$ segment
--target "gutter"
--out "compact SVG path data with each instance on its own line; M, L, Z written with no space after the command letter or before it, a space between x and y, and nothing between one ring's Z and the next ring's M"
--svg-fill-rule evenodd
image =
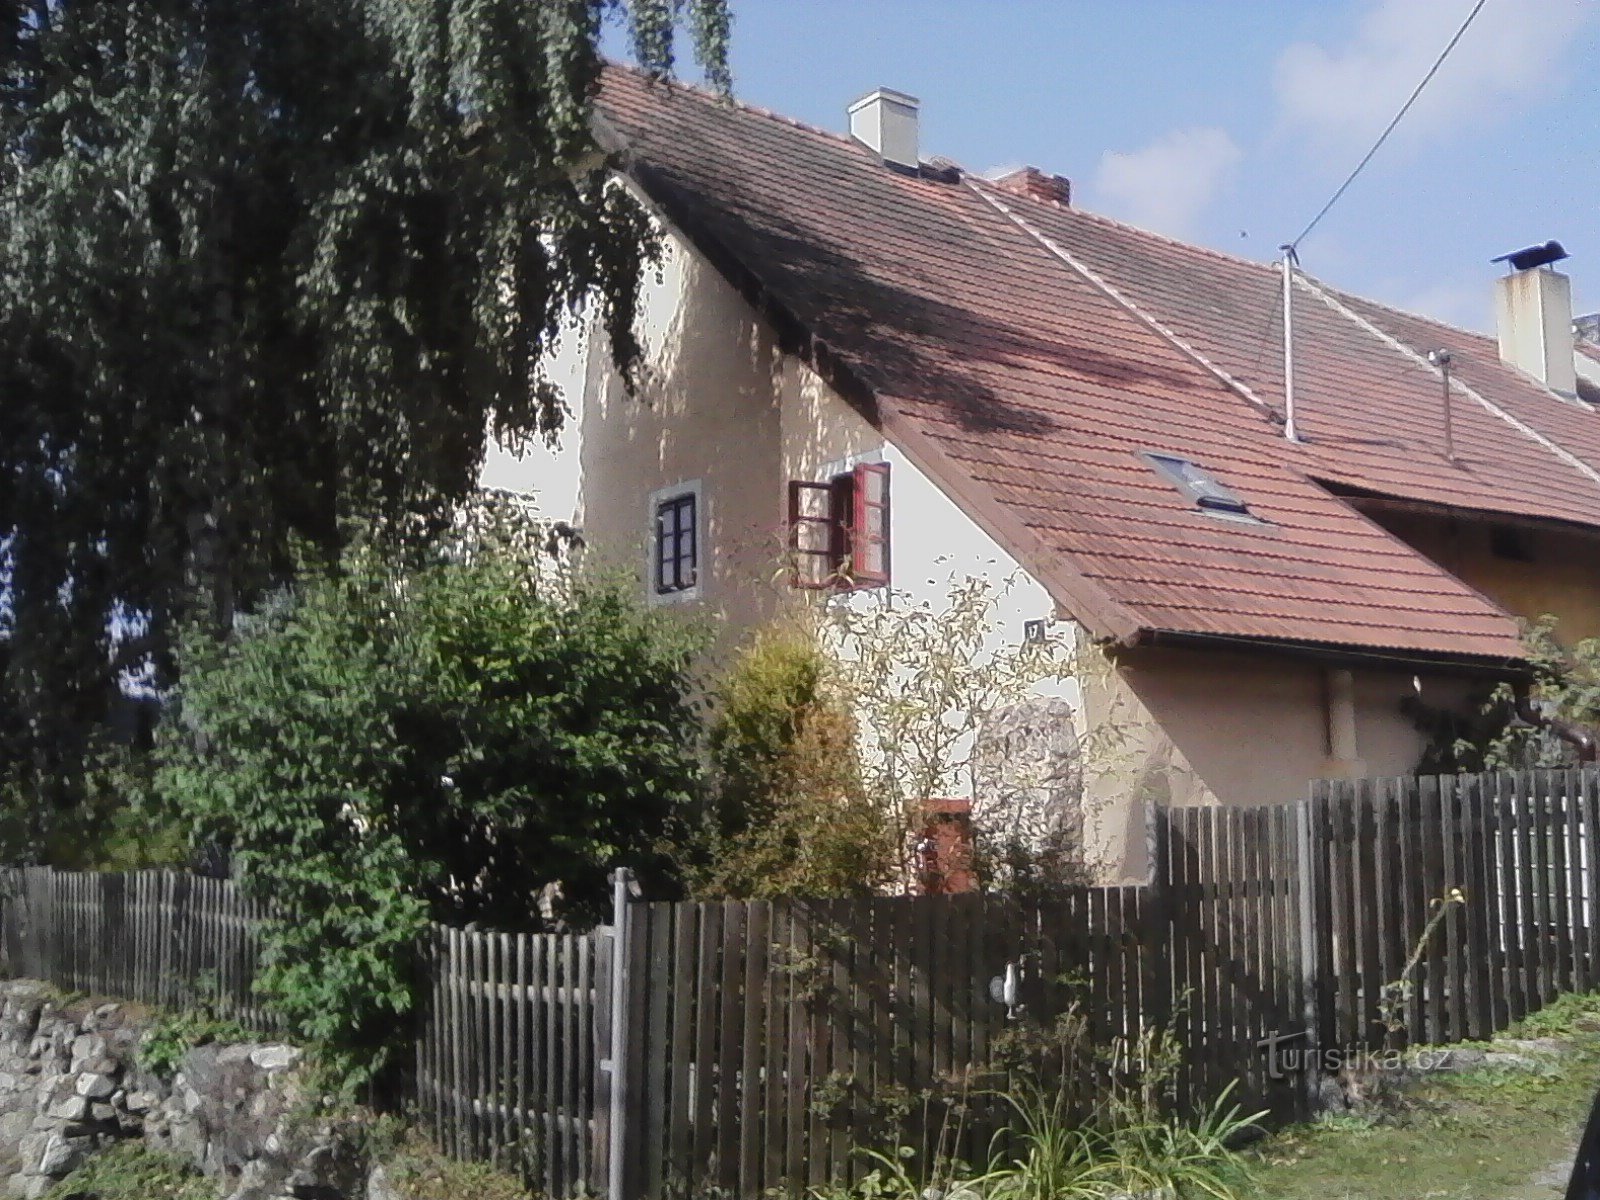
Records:
M1414 651L1366 649L1331 644L1247 636L1143 629L1131 645L1144 647L1236 652L1250 654L1286 656L1323 665L1445 674L1523 683L1531 678L1531 668L1521 658Z

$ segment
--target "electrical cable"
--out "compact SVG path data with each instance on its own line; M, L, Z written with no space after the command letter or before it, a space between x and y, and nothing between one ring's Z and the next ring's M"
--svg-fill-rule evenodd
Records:
M1485 6L1487 0L1478 0L1465 20L1372 147L1313 219L1289 245L1291 250L1296 249L1334 206L1376 154L1406 115Z

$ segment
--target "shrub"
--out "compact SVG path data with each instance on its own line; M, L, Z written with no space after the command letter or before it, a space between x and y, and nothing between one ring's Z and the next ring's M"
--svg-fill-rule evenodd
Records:
M863 785L857 754L855 722L834 681L831 664L803 625L782 622L759 631L741 653L719 690L710 741L716 795L691 873L694 890L702 896L752 898L792 895L835 897L871 894L892 878L898 854L896 826Z
M351 550L336 571L309 572L300 586L249 618L226 643L191 633L182 644L181 720L162 739L158 790L192 819L198 836L227 848L247 890L275 902L286 916L267 927L261 987L299 1036L363 1062L401 1033L413 1002L413 949L426 921L538 930L544 901L554 921L582 925L603 909L608 867L631 866L647 880L667 870L658 846L699 780L698 727L687 671L693 643L644 614L617 590L575 583L515 529L492 527L469 538L455 536L405 556L368 547Z

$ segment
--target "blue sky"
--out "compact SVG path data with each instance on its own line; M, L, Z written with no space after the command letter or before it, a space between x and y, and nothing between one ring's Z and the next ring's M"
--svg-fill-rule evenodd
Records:
M1026 164L1071 177L1078 205L1226 251L1265 260L1303 228L1373 141L1466 15L1472 0L1164 0L734 0L733 63L737 98L841 131L848 101L876 85L892 86L922 99L922 153L948 156L972 170ZM1399 130L1300 250L1305 269L1342 287L1473 328L1491 326L1491 256L1554 237L1569 250L1579 313L1600 309L1600 6L1595 0L1491 0Z

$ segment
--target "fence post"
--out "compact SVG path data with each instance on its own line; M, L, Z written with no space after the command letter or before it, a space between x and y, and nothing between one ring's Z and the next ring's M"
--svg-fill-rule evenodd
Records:
M1141 1023L1164 1031L1172 1017L1175 986L1174 979L1172 917L1167 888L1171 877L1170 814L1167 806L1152 804L1147 807L1147 833L1151 869L1141 908L1143 919L1141 957L1142 974L1141 991L1150 1009L1141 1013Z
M1303 1076L1306 1091L1305 1100L1308 1116L1314 1108L1321 1057L1321 1022L1318 969L1320 960L1317 921L1317 839L1321 831L1317 821L1316 802L1318 790L1314 784L1311 794L1295 808L1298 875L1298 895L1302 1018L1306 1028L1307 1060Z
M641 892L631 869L618 867L612 873L613 918L611 928L611 974L609 984L609 1057L599 1064L608 1076L609 1110L608 1115L606 1189L607 1200L625 1200L625 1184L628 1098L627 1092L632 1083L627 1077L628 1045L628 1002L631 984L629 949L631 942L631 901Z

